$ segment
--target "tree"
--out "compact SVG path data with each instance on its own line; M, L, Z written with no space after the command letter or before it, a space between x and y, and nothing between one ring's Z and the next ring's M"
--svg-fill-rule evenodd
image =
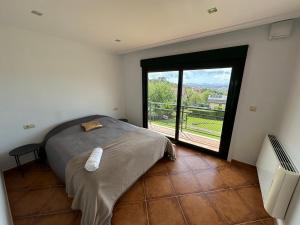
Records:
M170 119L173 115L176 101L176 88L175 84L173 84L164 79L161 79L157 80L150 80L148 83L148 94L149 104L151 111L151 115L153 112L155 116L162 117L166 116Z
M171 83L165 80L150 80L148 83L148 97L150 102L169 103L175 103L176 101L176 93L175 89L174 84Z
M199 98L201 98L201 102L206 103L208 103L208 99L209 95L213 95L214 93L215 92L211 89L206 89L201 93L201 97Z
M204 103L201 100L201 94L198 92L189 87L185 87L183 90L183 105L188 106L198 106L202 103Z

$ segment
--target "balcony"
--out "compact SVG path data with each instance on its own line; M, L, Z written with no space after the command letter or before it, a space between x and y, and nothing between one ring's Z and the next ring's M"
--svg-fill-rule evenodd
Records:
M179 140L185 142L192 144L218 152L219 151L220 141L222 130L224 115L224 110L213 110L208 107L182 106L180 112L179 136ZM158 132L170 137L175 137L176 115L176 104L171 104L156 102L148 102L148 128L153 131Z

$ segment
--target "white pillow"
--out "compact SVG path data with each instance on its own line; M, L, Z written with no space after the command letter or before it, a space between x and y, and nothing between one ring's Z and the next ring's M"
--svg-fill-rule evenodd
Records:
M99 167L101 158L103 153L103 149L100 147L96 147L98 148L94 148L91 154L86 162L85 167L86 170L90 172L92 172L98 169Z

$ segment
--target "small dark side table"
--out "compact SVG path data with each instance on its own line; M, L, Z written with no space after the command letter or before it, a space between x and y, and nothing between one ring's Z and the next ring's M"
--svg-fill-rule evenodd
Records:
M39 155L39 152L40 144L29 144L27 145L21 146L16 148L9 152L10 157L11 156L14 156L15 158L18 169L22 170L21 169L20 156L30 153L34 152L35 159L38 159Z

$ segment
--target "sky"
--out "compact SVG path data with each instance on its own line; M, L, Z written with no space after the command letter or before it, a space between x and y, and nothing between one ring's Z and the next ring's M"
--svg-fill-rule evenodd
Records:
M219 68L215 69L211 69L191 70L184 70L183 75L183 84L199 84L197 85L205 84L224 85L228 86L230 81L231 72L232 68ZM157 79L160 77L165 77L169 82L176 83L178 82L178 71L169 71L167 72L149 72L148 75L149 80Z

